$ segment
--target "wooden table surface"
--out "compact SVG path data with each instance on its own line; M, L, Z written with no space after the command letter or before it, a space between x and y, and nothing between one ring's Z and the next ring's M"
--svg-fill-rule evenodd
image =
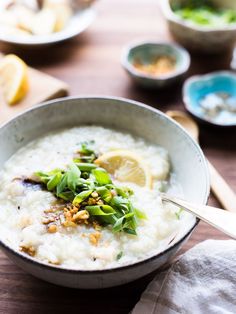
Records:
M89 30L77 38L70 41L42 51L24 51L9 47L1 46L3 52L16 52L32 66L65 81L69 84L71 95L95 95L93 94L120 96L140 101L164 111L171 109L184 110L181 98L181 85L177 86L165 91L148 91L142 90L133 85L120 65L120 57L123 46L133 41L150 39L162 41L168 41L172 40L169 34L164 20L161 14L156 0L102 0L97 3L96 8L98 12L97 18ZM73 313L128 313L138 300L142 292L150 280L151 276L121 287L98 291L88 291L68 289L48 284L25 273L11 262L4 254L0 252L0 313ZM206 155L213 164L226 179L236 192L236 174L235 170L236 158L236 149L235 130L220 130L201 126L201 145ZM220 69L228 69L231 56L212 57L192 56L192 65L189 75ZM209 238L222 239L227 237L201 222L181 251L183 252L199 242ZM212 195L208 203L213 205L220 206Z

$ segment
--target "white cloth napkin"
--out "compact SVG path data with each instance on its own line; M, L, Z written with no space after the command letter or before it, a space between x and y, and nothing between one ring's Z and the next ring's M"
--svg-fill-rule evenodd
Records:
M236 314L236 241L232 240L207 240L197 245L184 254L167 270L157 275L154 280L150 283L131 313L134 314L174 314L178 313L185 314Z

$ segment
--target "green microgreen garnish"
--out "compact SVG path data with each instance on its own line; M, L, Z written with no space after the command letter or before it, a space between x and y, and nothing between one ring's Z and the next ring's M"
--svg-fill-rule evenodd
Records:
M116 260L120 260L123 255L123 251L121 251L117 254L116 259Z
M181 208L176 212L175 213L175 214L178 220L180 220L181 214L184 210L185 209Z
M93 143L94 145L94 141L88 141L90 142L85 141L87 142L82 142L78 151L77 150L77 155L75 159L74 158L74 162L79 163L92 163L97 157L93 149L92 148Z
M79 208L79 210L87 210L91 221L96 221L103 225L112 225L113 232L125 232L129 234L136 235L137 220L146 218L145 214L133 206L130 197L134 192L127 187L118 187L114 185L109 174L105 169L98 167L95 163L91 162L91 157L88 162L84 160L79 162L76 160L69 165L66 170L58 169L46 173L44 172L36 172L35 175L39 178L41 183L45 185L48 191L52 192L56 197ZM83 143L80 151L86 156L96 156L93 150L88 147L87 144Z

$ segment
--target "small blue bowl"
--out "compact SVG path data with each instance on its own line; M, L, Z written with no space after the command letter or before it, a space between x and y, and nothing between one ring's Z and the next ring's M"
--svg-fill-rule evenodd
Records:
M122 55L121 62L124 68L133 80L139 85L148 88L161 88L169 86L179 81L180 78L188 71L190 64L190 56L188 52L183 48L175 44L170 43L148 42L143 42L136 44L130 45L125 48ZM165 74L158 75L154 75L142 72L136 69L134 65L134 61L138 59L144 64L148 64L152 63L154 58L159 56L168 56L173 58L176 63L175 70Z
M217 126L229 127L236 126L236 74L229 71L219 71L204 75L194 76L186 80L183 87L183 99L186 109L194 116L201 121ZM230 111L226 110L222 110L221 108L230 108Z

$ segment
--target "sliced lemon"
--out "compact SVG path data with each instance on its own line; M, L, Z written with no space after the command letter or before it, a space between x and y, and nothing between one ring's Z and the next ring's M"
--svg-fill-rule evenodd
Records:
M95 162L96 164L105 169L112 175L113 175L115 179L121 182L129 182L134 183L142 187L152 188L152 177L148 166L142 159L142 158L135 153L127 150L116 150L104 154L98 158Z
M28 91L29 87L28 80L27 65L20 58L15 55L11 54L4 57L0 60L0 85L3 91L3 94L8 104L13 105L23 99L26 95Z

